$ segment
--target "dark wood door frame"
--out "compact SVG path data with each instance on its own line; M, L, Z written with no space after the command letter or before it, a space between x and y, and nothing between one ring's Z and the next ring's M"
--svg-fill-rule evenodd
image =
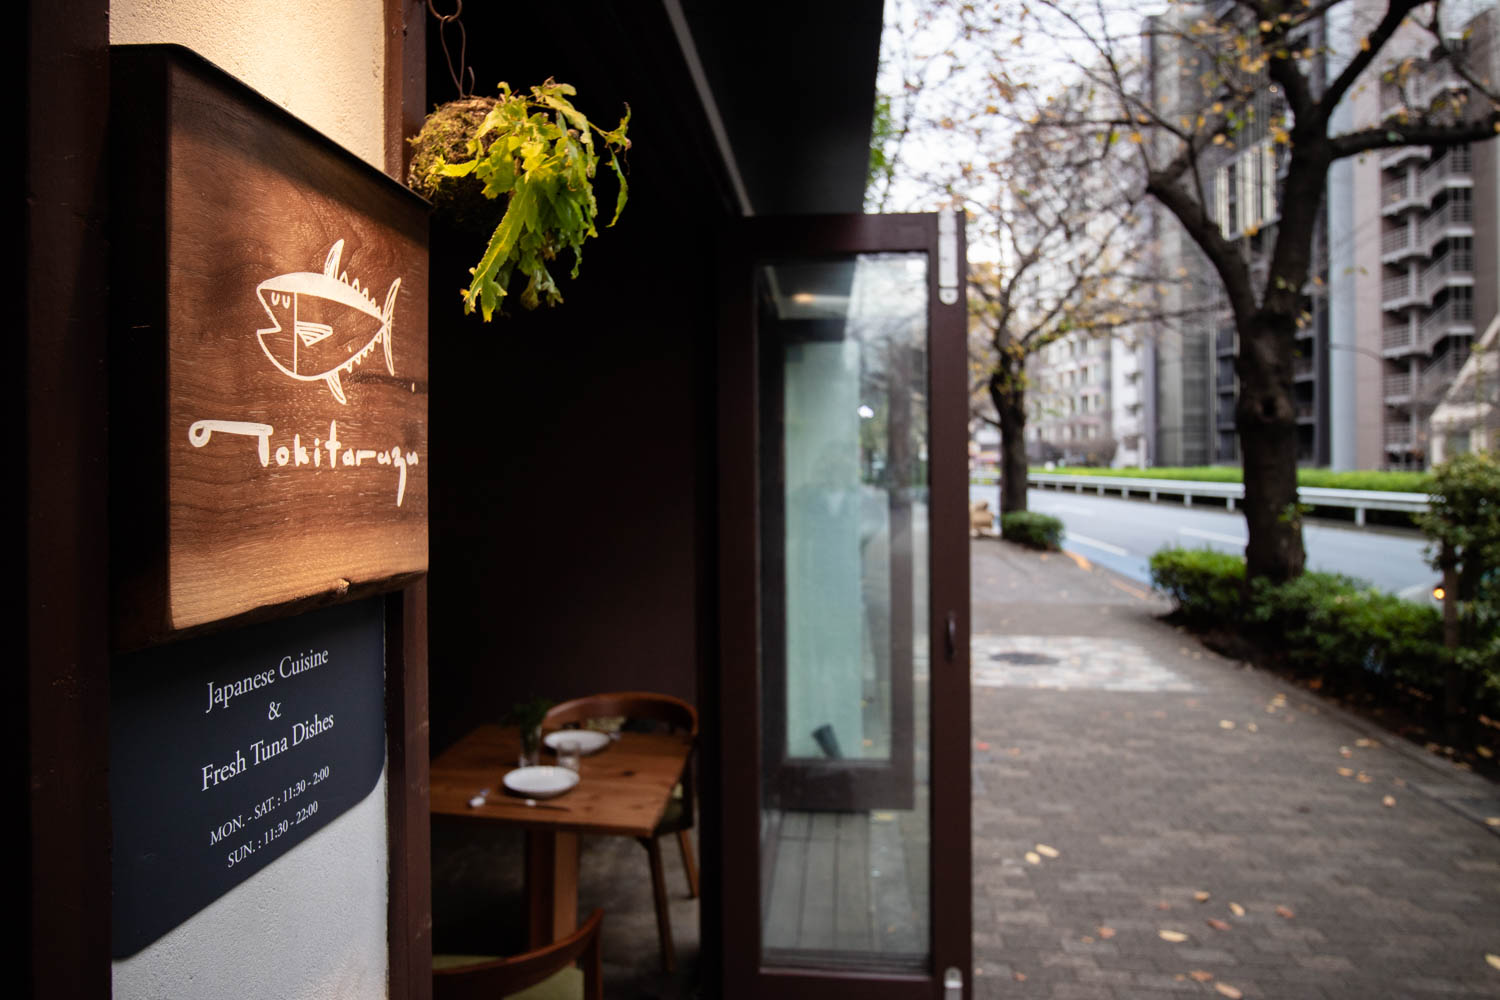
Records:
M386 599L388 830L389 874L388 899L389 997L428 1000L432 994L431 837L429 791L428 579L424 576ZM384 0L384 93L385 173L402 182L412 149L408 140L420 130L426 111L426 30L428 13L425 0Z
M730 1000L753 996L822 997L831 989L858 986L859 995L879 1000L941 995L942 971L952 967L971 983L969 746L967 464L964 450L932 448L930 465L931 565L939 568L930 581L929 649L932 666L932 771L950 778L932 786L932 829L962 832L931 857L931 897L951 903L932 906L932 968L928 975L867 975L762 969L759 871L762 773L758 750L761 733L761 483L757 464L760 442L754 262L763 259L889 251L924 251L929 255L931 436L934 443L967 438L966 319L961 281L955 305L938 307L939 256L937 216L756 217L731 224L719 244L718 435L719 671L713 708L720 731L712 744L707 773L718 789L704 805L717 813L709 824L720 846L721 884L703 923L723 936L720 982L708 984ZM957 261L964 261L961 225Z

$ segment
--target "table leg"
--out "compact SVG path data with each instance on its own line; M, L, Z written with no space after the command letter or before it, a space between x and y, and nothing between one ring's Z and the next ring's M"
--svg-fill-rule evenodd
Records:
M535 949L572 934L578 928L578 902L579 838L577 833L528 830L526 834L526 890L528 902L528 923L530 947Z

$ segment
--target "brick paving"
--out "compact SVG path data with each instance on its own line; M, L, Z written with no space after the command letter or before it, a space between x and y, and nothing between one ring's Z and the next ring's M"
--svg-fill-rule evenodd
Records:
M974 929L976 996L1139 1000L1194 996L1333 1000L1348 998L1500 997L1500 970L1486 963L1486 953L1500 954L1500 830L1483 823L1500 812L1496 786L1403 744L1292 685L1216 655L1157 617L1168 608L1130 581L1058 554L1041 556L992 539L973 542Z

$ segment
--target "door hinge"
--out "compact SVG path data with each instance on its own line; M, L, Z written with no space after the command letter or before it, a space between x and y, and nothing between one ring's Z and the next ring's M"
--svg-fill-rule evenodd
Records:
M945 305L955 305L958 301L959 276L957 254L957 220L955 210L948 208L939 212L938 271L939 301Z

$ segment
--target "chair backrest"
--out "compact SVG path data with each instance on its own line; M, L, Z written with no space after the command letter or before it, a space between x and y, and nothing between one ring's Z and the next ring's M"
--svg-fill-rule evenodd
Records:
M583 971L585 1000L602 1000L602 974L599 945L603 911L597 908L573 935L539 949L521 955L447 969L433 969L433 1000L495 1000L540 983L577 960Z
M543 730L552 731L574 723L582 723L591 719L621 717L631 720L639 719L656 721L689 733L695 740L698 733L698 718L696 710L690 703L669 695L650 692L631 691L591 695L558 704L548 711L543 722Z

